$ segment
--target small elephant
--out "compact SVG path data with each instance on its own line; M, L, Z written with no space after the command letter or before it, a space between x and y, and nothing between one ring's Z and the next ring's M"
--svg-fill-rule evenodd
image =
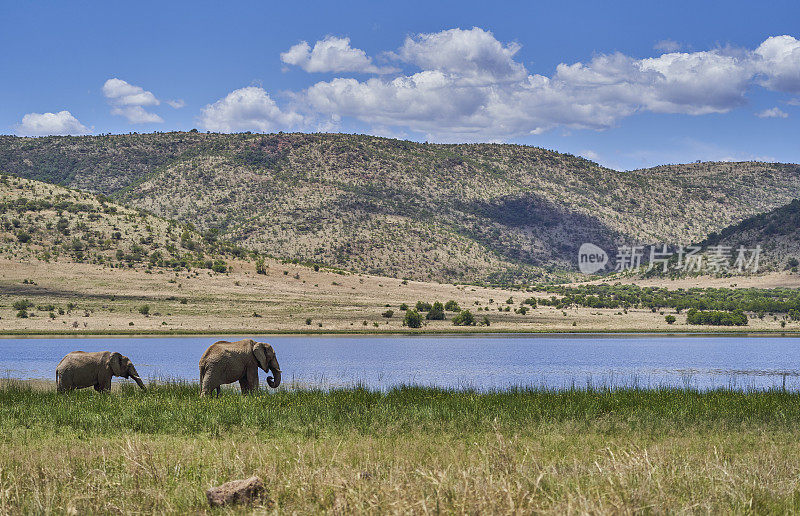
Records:
M215 390L219 394L221 385L239 381L241 390L244 394L259 387L258 368L274 375L267 377L268 386L276 389L281 383L281 371L274 351L271 344L256 342L250 338L235 342L220 341L213 344L205 351L199 363L200 371L200 381L203 395L211 394Z
M110 391L112 377L116 376L133 379L142 390L146 390L145 386L130 359L117 352L104 351L98 352L91 352L75 351L68 354L61 360L56 369L56 379L58 391L61 392L93 386L96 391Z

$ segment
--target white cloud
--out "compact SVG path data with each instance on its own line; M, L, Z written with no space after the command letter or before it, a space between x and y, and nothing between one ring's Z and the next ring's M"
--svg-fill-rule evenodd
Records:
M788 118L789 115L777 107L772 107L774 108L766 109L756 113L756 116L760 118Z
M528 134L537 134L555 127L605 129L638 112L673 113L696 115L727 112L746 103L746 94L756 81L769 88L790 91L800 90L800 63L795 63L800 42L788 36L769 38L755 50L721 48L698 52L668 52L657 57L638 59L619 53L597 56L586 62L559 65L551 76L532 74L515 58L520 48L516 43L500 43L492 33L479 28L455 29L409 37L393 56L420 69L407 75L363 80L340 77L314 84L294 97L307 109L316 114L352 117L376 127L395 130L409 130L425 134L429 139L441 141L501 139ZM677 47L664 44L664 49Z
M312 49L308 42L303 41L293 46L287 51L280 54L281 61L287 64L298 66L307 72L354 72L379 74L396 72L396 69L389 67L379 67L373 64L372 60L363 50L351 47L349 37L340 38L333 36L327 36L323 40L317 41Z
M144 106L155 106L160 104L160 102L153 93L144 89L117 78L107 79L102 88L104 95L112 107L111 113L115 115L120 115L126 117L130 123L159 123L164 121L161 117L144 109Z
M109 99L118 105L137 105L141 106L150 105L159 105L159 101L152 93L118 78L107 79L102 89L105 97Z
M177 109L183 108L186 104L184 100L182 99L172 99L166 101L168 105L170 105L172 108Z
M523 79L527 73L523 65L512 59L521 47L516 43L502 44L488 31L475 27L469 30L452 29L430 34L420 34L414 37L408 37L397 53L397 57L424 70L435 70L448 74L456 74L460 77L492 82Z
M767 38L754 52L756 70L762 74L760 82L764 87L793 94L800 94L800 41L791 36L784 35Z
M46 113L29 113L23 116L21 123L16 127L16 134L23 136L69 135L81 135L90 133L92 131L82 124L68 111L64 110L57 113L48 112Z
M355 119L385 133L421 134L433 141L500 141L513 137L542 133L554 128L602 130L614 126L622 119L640 112L671 113L698 116L713 113L725 113L746 103L748 91L756 85L782 91L800 93L800 42L789 35L769 38L755 49L718 48L700 52L678 52L680 45L667 39L656 46L667 53L641 60L621 53L599 54L586 62L560 63L551 75L531 74L517 58L521 45L497 40L491 32L477 27L408 36L398 50L387 54L409 70L365 79L346 76L346 72L379 72L364 51L350 47L350 39L328 36L313 46L303 41L280 55L283 62L310 71L341 72L341 76L316 83L292 95L292 108L281 109L262 88L242 88L204 109L202 118L207 128L222 131L245 130L269 131L294 126L326 128L339 127L343 117Z
M664 52L675 52L682 49L683 45L678 42L671 39L665 39L657 42L653 47L653 49Z
M245 131L270 132L298 126L305 122L303 116L291 110L281 110L266 91L259 87L251 86L235 90L222 99L203 108L201 116L201 122L205 128L212 131L225 132Z
M113 107L110 114L124 116L131 123L135 124L156 123L162 123L163 119L159 116L157 114L146 111L142 106L123 106L121 107Z
M591 160L596 162L600 160L600 156L597 152L587 149L580 152L580 155L587 159Z

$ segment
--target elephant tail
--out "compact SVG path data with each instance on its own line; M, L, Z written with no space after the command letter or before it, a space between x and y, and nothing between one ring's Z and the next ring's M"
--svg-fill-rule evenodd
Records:
M205 363L201 363L200 366L200 381L201 385L202 385L204 377L206 371L206 367Z

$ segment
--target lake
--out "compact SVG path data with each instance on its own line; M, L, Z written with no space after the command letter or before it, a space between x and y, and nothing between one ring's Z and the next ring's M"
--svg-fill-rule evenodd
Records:
M274 346L282 369L284 382L326 387L347 386L357 384L379 389L405 384L462 388L493 389L515 386L535 386L561 389L573 386L634 386L647 387L668 386L705 388L763 389L785 385L787 389L800 390L800 339L791 337L633 335L546 335L438 336L252 336ZM65 354L74 350L92 351L107 350L118 351L130 357L143 379L173 379L198 380L198 361L205 349L216 340L237 340L244 337L193 336L189 337L0 338L0 378L54 379L56 365ZM265 386L265 373L261 372L261 383Z

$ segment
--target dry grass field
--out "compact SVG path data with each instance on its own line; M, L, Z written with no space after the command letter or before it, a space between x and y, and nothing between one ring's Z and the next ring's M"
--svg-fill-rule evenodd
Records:
M393 332L416 331L439 332L477 332L708 331L714 328L685 325L685 316L677 314L678 322L668 325L663 315L672 311L567 308L563 310L541 305L524 315L513 312L527 297L546 295L506 289L409 281L393 278L336 272L274 261L267 261L266 274L256 274L253 262L231 261L233 273L216 273L206 269L178 272L156 268L110 268L92 264L52 261L48 263L33 259L26 262L0 261L0 329L6 333L63 333L226 332L249 333L289 332ZM469 309L479 322L488 317L491 326L453 326L450 311L445 321L428 321L419 331L403 327L400 306L404 302L412 307L420 300L429 302L455 300L462 309ZM768 316L761 319L751 319L748 326L719 331L799 331L800 323L790 322L782 328L779 319ZM23 298L33 303L26 318L19 318L13 304ZM689 287L694 280L680 280L660 285L672 288ZM727 278L723 286L730 286L732 281L743 287L753 280ZM779 283L785 279L767 277L758 281ZM388 318L381 315L389 309L394 313Z

